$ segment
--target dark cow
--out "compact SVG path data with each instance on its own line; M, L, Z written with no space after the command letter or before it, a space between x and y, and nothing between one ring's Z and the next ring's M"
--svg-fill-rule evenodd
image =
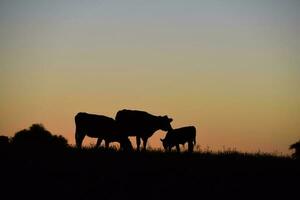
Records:
M111 142L119 142L120 144L120 148L126 150L124 149L128 150L132 149L132 146L130 141L127 136L123 135L120 135L118 131L117 130L116 123L114 119L106 116L85 113L79 112L75 117L76 130L75 135L76 143L77 147L81 147L83 140L86 135L93 138L98 138L96 146L97 148L101 143L103 139L105 141L105 145L108 149L110 141Z
M184 127L176 129L171 130L167 133L165 138L163 139L161 139L163 146L164 147L166 151L171 151L172 147L176 146L177 151L180 152L180 148L179 146L180 144L185 145L183 144L188 143L188 150L189 152L193 152L193 148L196 143L196 128L193 126L186 126L188 127Z
M123 134L127 136L136 136L137 149L139 152L140 148L140 139L144 140L143 141L143 150L146 150L146 147L148 138L152 136L157 130L161 130L166 131L173 129L172 128L170 124L173 120L167 116L155 116L143 111L133 110L122 110L117 112L115 120L116 120L117 125L121 132Z

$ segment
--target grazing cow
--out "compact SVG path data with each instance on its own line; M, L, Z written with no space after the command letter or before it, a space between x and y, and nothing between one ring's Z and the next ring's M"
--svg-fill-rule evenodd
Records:
M110 142L119 142L120 144L120 148L124 150L128 150L132 149L132 146L130 141L127 136L123 135L120 135L118 131L117 130L116 124L114 119L106 116L85 113L79 112L75 117L76 130L75 135L76 143L77 147L81 147L83 140L86 135L93 138L98 138L96 146L97 148L101 143L104 139L106 148L108 148Z
M146 150L146 147L148 138L152 136L157 130L161 130L166 131L173 129L172 128L170 124L173 120L167 116L155 116L143 111L133 110L122 110L117 112L116 117L115 119L118 127L122 134L126 135L127 136L136 136L137 150L138 152L140 149L140 139L144 140L143 141L143 150Z
M187 141L188 145L188 150L189 152L193 152L193 148L196 143L196 128L193 126L186 126L188 127L184 127L176 129L175 129L168 131L165 138L163 139L161 139L163 146L164 147L166 151L171 151L172 147L176 146L177 151L180 152L179 144L180 146L180 144L184 145Z

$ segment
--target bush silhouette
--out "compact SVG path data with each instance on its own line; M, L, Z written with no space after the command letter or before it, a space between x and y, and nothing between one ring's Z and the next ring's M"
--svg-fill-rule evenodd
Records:
M290 145L289 149L295 149L295 151L292 155L294 158L299 159L300 159L300 139L299 141L291 145Z
M68 144L67 139L60 135L59 136L55 135L53 135L47 130L46 130L42 124L33 124L29 129L25 129L18 132L14 136L11 141L11 144L18 147L27 148L37 148L41 149L54 148L64 148L68 146Z
M2 135L0 135L0 150L3 150L8 148L9 146L9 137Z

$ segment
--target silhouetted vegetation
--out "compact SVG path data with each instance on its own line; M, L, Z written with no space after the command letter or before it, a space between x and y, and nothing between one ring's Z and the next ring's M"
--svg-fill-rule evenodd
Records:
M8 148L9 146L9 137L1 135L0 138L0 150L4 150Z
M26 150L31 149L35 150L56 149L60 149L68 147L68 143L67 139L60 135L53 135L47 130L46 130L42 124L33 124L29 129L25 129L18 132L12 137L10 142L12 146Z
M291 155L296 159L300 159L300 139L299 141L291 145L290 144L290 149L294 149L296 151Z
M14 148L5 154L0 154L1 160L0 171L5 172L1 176L1 197L5 196L10 197L0 199L15 199L20 196L25 199L104 199L163 199L226 198L237 198L241 199L254 198L276 198L286 199L298 194L298 182L300 175L300 162L285 156L277 156L269 154L253 154L234 152L234 151L215 153L209 151L189 153L166 152L162 151L134 152L117 151L111 148L80 148L70 147L64 150L56 151L33 151L29 153L18 148Z
M41 125L33 125L28 129L20 131L12 138L8 140L10 145L9 151L0 151L1 190L0 199L7 199L128 199L202 199L225 198L252 199L273 198L288 199L298 195L298 184L300 176L300 162L288 156L281 156L263 153L243 153L233 150L224 151L215 153L208 150L189 153L165 152L161 150L151 150L147 152L129 152L119 151L113 148L78 148L67 145L67 141L61 136L54 136ZM35 149L32 151L25 151L26 148Z

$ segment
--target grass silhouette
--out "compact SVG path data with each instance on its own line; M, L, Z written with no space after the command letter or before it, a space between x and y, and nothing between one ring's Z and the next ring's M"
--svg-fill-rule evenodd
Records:
M207 148L203 150L196 146L196 153L183 152L179 153L175 151L167 152L161 149L148 148L148 151L120 151L115 145L107 149L103 147L97 148L92 146L77 148L68 144L62 136L53 135L41 125L34 125L27 129L17 132L15 136L11 138L3 137L0 150L1 192L0 199L130 199L193 199L197 197L205 199L223 198L240 199L267 198L265 199L276 198L287 199L298 195L300 175L300 161L288 156L258 152L254 153L239 152L234 149L226 149L222 151L214 152Z
M151 199L171 198L175 199L190 198L196 196L208 198L218 198L222 197L239 198L279 197L286 198L297 193L297 182L300 176L300 162L289 157L262 153L242 153L235 151L225 151L219 152L205 151L190 153L165 152L161 150L153 150L145 152L127 152L119 151L115 148L97 148L87 147L80 149L70 146L58 151L47 150L41 151L26 151L18 146L12 146L9 150L0 152L2 162L0 169L4 173L1 178L2 197L6 195L11 199L21 194L25 197L36 198L42 197L52 199L56 198L83 199Z

